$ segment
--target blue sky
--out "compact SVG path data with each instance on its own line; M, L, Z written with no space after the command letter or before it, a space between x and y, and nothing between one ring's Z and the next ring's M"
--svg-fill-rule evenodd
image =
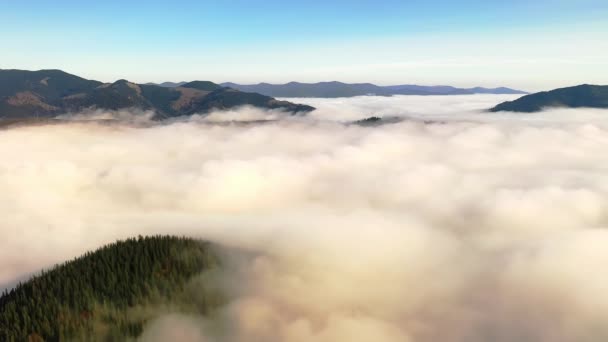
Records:
M270 82L340 80L350 82L448 84L464 86L483 85L505 85L535 90L576 83L608 83L608 0L413 1L274 1L235 0L213 1L50 1L4 0L0 12L0 39L5 47L0 55L0 68L18 68L27 69L58 68L87 77L107 81L124 78L139 82L173 80L209 79L215 81Z

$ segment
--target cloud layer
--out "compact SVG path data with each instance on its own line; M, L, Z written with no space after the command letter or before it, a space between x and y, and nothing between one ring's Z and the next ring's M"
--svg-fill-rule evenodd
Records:
M475 341L604 341L608 336L608 277L604 271L608 265L608 112L595 110L552 110L532 115L487 114L480 111L510 97L482 95L478 96L365 98L308 100L319 109L306 118L288 118L247 108L229 114L232 122L221 118L221 113L160 125L144 125L131 119L126 122L73 121L65 124L17 127L0 131L0 232L0 283L5 283L118 238L155 233L187 234L254 251L260 256L237 263L222 280L234 300L212 318L166 315L150 325L142 338L151 341L173 339L197 341ZM405 117L404 122L376 127L361 127L342 123L373 115ZM267 121L254 123L238 122L251 119Z

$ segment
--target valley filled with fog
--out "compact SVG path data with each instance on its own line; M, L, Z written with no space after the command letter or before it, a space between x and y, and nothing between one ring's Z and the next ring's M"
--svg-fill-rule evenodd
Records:
M120 238L157 234L187 235L254 252L256 258L232 260L235 266L218 275L231 301L213 317L186 316L168 311L144 329L143 341L355 341L470 342L545 341L602 341L608 339L608 272L608 136L608 109L549 109L536 114L490 113L485 110L501 102L518 98L513 95L465 95L461 96L407 96L322 99L286 99L317 107L317 111L296 116L248 107L162 122L150 121L151 113L136 111L78 113L64 116L59 123L8 126L0 128L0 289L9 287L32 274ZM383 118L372 126L354 122L371 117Z

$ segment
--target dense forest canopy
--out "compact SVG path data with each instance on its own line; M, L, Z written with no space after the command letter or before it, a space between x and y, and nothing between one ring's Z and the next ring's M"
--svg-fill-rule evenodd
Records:
M164 236L140 237L108 245L44 272L6 292L0 298L0 341L118 341L128 340L140 335L146 322L158 316L163 310L207 313L222 302L222 296L210 287L201 286L200 281L196 284L196 295L191 295L193 279L207 269L210 273L220 265L214 246L207 242L182 237Z

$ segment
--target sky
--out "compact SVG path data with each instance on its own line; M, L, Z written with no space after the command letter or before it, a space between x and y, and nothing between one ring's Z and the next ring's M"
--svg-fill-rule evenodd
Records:
M447 84L457 86L507 86L528 90L542 90L583 83L608 84L608 2L604 0L512 0L508 1L478 0L377 1L359 0L310 1L246 0L202 1L121 1L111 0L92 2L65 0L45 1L3 0L0 16L0 40L4 47L0 56L0 69L60 69L85 77L107 82L123 78L136 82L152 82L192 80L230 81L243 83L300 81L309 82L337 80L347 82L370 82L382 85L414 83L428 85Z

